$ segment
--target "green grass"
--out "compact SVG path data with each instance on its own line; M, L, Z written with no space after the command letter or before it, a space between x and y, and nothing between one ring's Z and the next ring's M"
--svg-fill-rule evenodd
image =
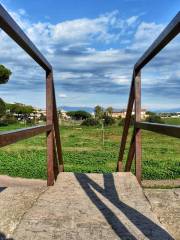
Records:
M103 173L116 171L116 166L119 148L120 138L122 131L122 127L116 126L105 128L105 143L103 147L102 142L102 133L100 128L91 127L63 126L61 129L61 133L63 152L63 156L65 164L65 171L82 172L103 172ZM0 174L7 174L11 176L19 176L29 178L46 178L46 142L45 135L43 134L38 136L10 145L0 149ZM173 179L180 178L180 156L179 139L169 137L146 131L143 131L142 138L143 160L143 179ZM11 126L0 128L1 131L9 130L21 127L21 126L11 125ZM131 128L128 138L128 143L125 152L125 159L127 158L128 148L132 130ZM180 122L176 120L176 124L180 124Z
M164 119L165 123L175 125L180 125L180 118L166 118Z

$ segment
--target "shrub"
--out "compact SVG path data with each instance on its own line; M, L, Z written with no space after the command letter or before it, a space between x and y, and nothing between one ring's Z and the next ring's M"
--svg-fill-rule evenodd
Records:
M105 116L104 117L104 125L113 125L115 123L115 119L112 117L107 115Z
M34 125L35 124L35 120L33 119L27 118L26 121L26 123L30 125Z
M131 117L130 124L130 126L133 126L134 125L135 117L133 114ZM120 119L119 126L124 126L125 120L125 118L121 118L123 119Z
M3 117L3 119L6 123L7 121L7 124L14 124L18 122L16 118L12 115L10 114L5 114L7 115Z
M0 120L0 127L4 126L8 126L8 122L5 120Z
M81 125L88 126L95 126L100 125L100 123L97 119L91 118L87 118L89 119L84 120Z
M153 114L155 115L151 115L147 117L145 121L147 122L156 123L164 123L164 122L160 116Z
M46 116L45 116L42 114L41 114L39 119L40 121L44 121L45 123L46 119Z

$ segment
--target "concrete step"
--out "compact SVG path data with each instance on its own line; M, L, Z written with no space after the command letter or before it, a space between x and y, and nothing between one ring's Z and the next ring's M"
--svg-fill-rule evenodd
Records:
M58 178L56 184L52 187L48 188L44 193L40 195L33 205L23 217L13 234L13 239L16 240L64 239L93 240L101 239L105 240L128 239L139 240L144 239L159 240L174 239L161 225L157 218L152 211L150 205L143 192L134 175L130 173L96 174L83 174L61 173Z

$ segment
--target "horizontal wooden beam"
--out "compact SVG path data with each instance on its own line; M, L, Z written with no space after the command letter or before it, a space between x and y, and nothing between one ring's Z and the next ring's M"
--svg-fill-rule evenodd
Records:
M146 130L151 131L162 134L178 138L180 138L180 126L175 125L159 124L155 123L141 122L135 122L135 127L138 128Z
M41 126L37 126L26 128L24 128L16 130L0 132L0 147L1 147L17 142L17 141L29 138L35 136L44 132L47 132L51 130L52 129L52 125L39 125Z
M3 7L0 3L0 28L2 28L13 40L29 54L43 69L47 71L51 71L52 68L48 61L46 59L40 52L32 42L18 25Z
M152 44L143 55L137 62L134 67L134 70L137 72L141 70L148 62L164 48L179 32L180 34L180 12L178 12L178 13L168 25L159 36Z

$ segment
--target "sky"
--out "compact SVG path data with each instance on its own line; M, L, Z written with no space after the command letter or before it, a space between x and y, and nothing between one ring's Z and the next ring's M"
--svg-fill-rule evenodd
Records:
M75 0L60 0L33 0L29 1L19 0L2 0L1 3L52 65L54 70L54 77L56 93L57 105L62 106L94 107L96 105L101 105L105 107L111 106L115 108L122 108L126 107L128 98L133 67L134 65L144 52L173 18L177 14L180 9L180 0L174 0ZM2 31L0 29L0 63L11 69L12 75L8 83L4 85L0 85L0 97L7 102L19 102L43 108L45 107L45 73L27 54ZM180 108L180 45L180 37L178 36L149 63L142 69L142 107L150 110Z

